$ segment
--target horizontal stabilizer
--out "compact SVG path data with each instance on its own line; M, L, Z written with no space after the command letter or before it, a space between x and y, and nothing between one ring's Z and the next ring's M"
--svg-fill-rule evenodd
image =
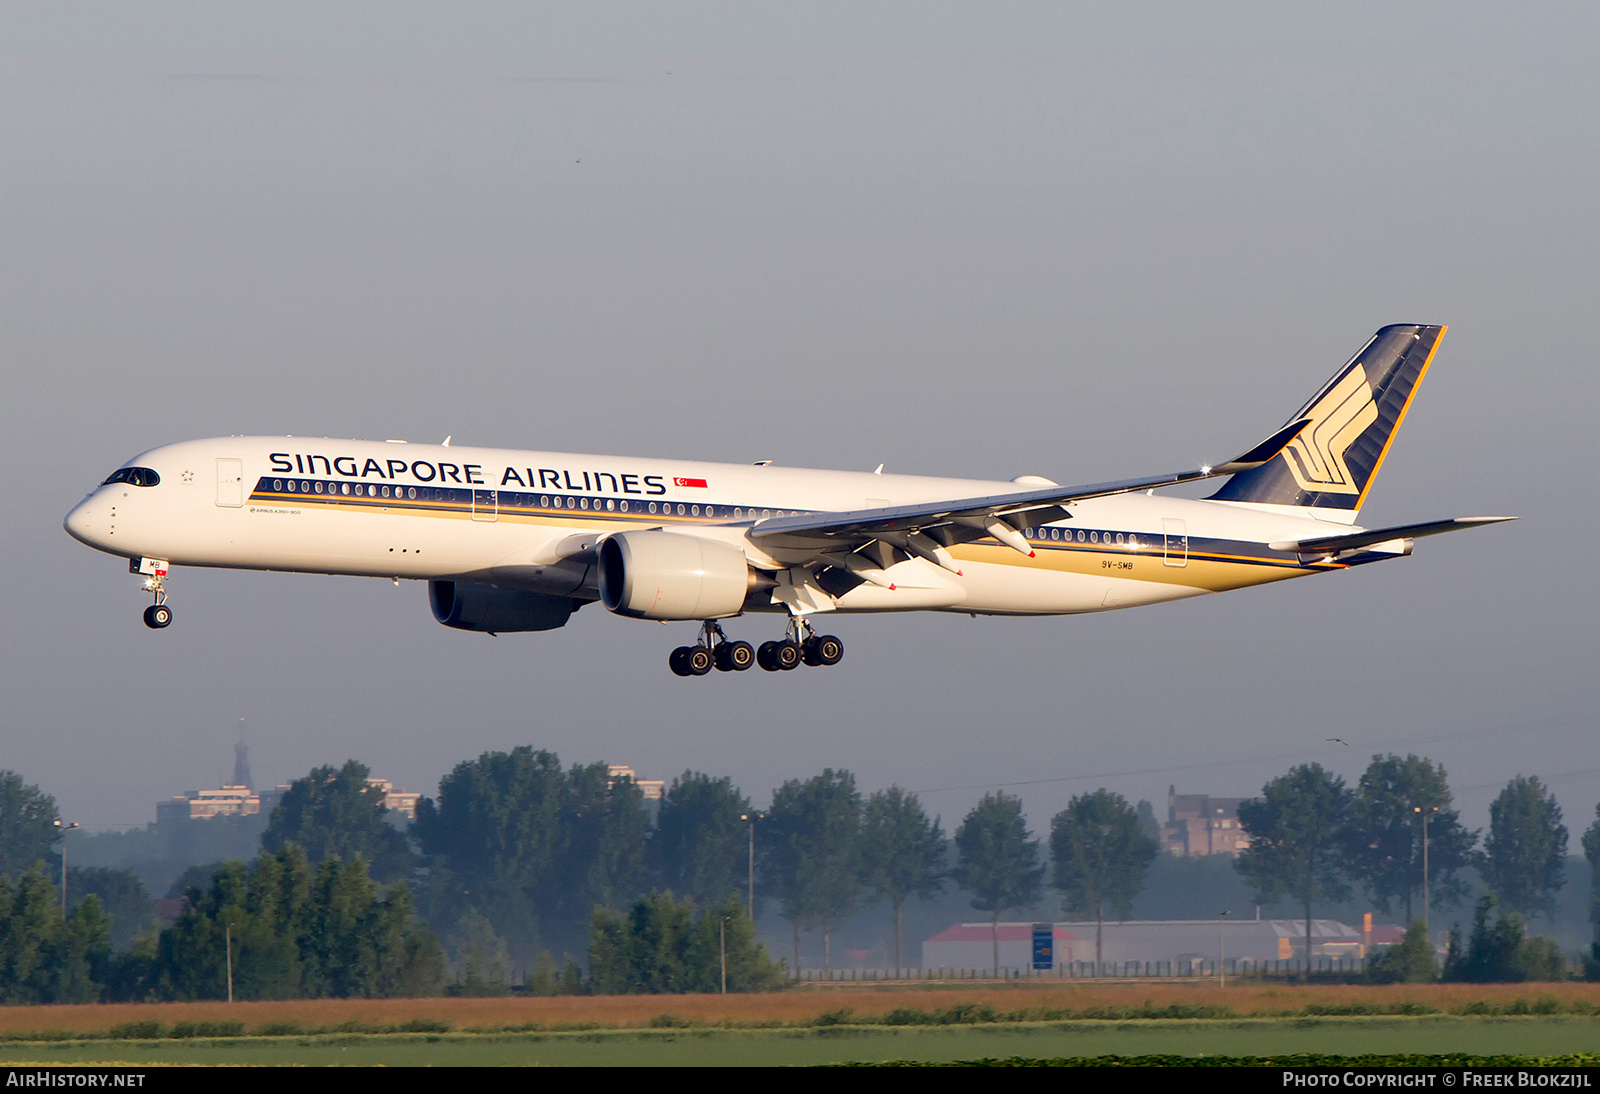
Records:
M1320 554L1353 550L1398 540L1413 539L1517 519L1506 516L1464 517L1329 536L1269 543L1271 550L1294 551L1301 554Z

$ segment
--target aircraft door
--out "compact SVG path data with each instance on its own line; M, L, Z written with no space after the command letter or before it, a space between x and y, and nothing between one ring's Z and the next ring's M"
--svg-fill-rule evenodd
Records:
M243 471L242 460L219 458L216 462L216 505L220 507L243 507Z
M1163 519L1164 545L1164 565L1171 567L1185 567L1187 563L1188 545L1185 520L1180 519Z
M472 492L472 520L492 522L497 520L498 502L498 491L494 489L474 488Z

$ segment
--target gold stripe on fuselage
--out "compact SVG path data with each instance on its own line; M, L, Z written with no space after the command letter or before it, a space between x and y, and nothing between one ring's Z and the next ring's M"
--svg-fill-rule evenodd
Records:
M1327 563L1308 564L1286 558L1274 559L1191 550L1184 565L1167 565L1164 553L1158 551L1095 551L1091 549L1065 549L1035 545L1036 557L1027 559L1011 548L996 544L972 543L949 549L954 559L979 563L1179 586L1215 592L1274 582L1329 569L1344 569L1343 564Z
M1330 569L1344 569L1343 564L1326 562L1307 563L1288 557L1261 557L1190 549L1183 565L1168 565L1163 549L1151 547L1106 549L1032 542L1035 556L1027 559L1008 546L980 541L950 548L953 559L976 563L1161 584L1217 592L1268 583ZM250 504L394 514L485 523L510 523L538 527L558 527L574 531L601 530L621 524L637 527L659 527L664 525L727 526L730 522L719 518L559 509L542 509L531 512L518 508L497 509L492 518L476 516L471 503L398 499L351 499L338 495L257 493L250 497Z

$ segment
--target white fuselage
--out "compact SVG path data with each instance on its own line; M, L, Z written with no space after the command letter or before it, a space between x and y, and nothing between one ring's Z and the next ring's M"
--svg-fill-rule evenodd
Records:
M775 571L799 562L778 543L757 542L746 533L760 520L799 513L837 512L1018 491L1015 483L668 460L378 442L235 436L153 448L127 463L159 474L155 487L115 481L96 489L68 514L65 526L78 540L115 555L197 566L479 582L585 599L596 597L592 546L608 534L638 528L667 528L737 543L756 567ZM1351 529L1281 509L1137 494L1076 501L1069 519L1027 533L1036 550L1032 557L988 539L952 547L959 574L916 557L890 567L893 588L864 583L836 600L840 611L946 610L978 613L1043 614L1093 611L1176 599L1341 567L1337 562L1308 561L1265 545Z

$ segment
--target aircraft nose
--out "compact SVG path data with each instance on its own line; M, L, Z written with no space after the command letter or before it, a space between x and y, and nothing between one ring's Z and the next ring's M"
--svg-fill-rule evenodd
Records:
M70 511L64 521L64 527L73 537L90 546L104 549L111 529L109 505L92 493Z

